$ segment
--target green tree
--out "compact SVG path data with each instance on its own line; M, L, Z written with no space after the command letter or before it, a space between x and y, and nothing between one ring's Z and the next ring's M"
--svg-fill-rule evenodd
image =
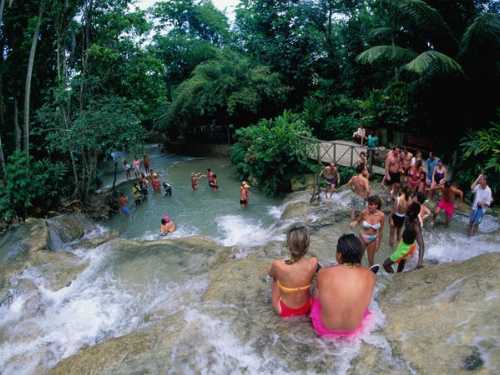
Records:
M179 129L183 132L188 134L198 127L213 124L224 126L228 128L231 123L237 126L243 126L257 120L262 117L271 116L281 110L286 99L287 87L283 86L277 73L271 73L267 67L253 63L249 59L231 51L225 51L218 54L217 58L198 65L190 78L182 83L175 92L174 99L169 108L165 118L164 127Z
M241 175L255 178L258 184L267 194L274 195L280 192L289 192L291 177L310 171L310 164L308 159L306 143L303 137L311 137L311 131L298 116L285 111L282 115L272 120L262 120L256 125L238 130L236 134L237 142L232 149L231 159Z

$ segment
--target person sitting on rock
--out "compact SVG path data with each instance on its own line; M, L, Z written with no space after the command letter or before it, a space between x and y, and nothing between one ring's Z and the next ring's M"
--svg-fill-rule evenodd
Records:
M311 299L310 290L313 278L319 267L317 258L313 257L309 258L304 258L309 248L310 238L308 230L305 225L299 224L294 226L288 231L287 238L287 244L290 254L290 259L273 261L270 269L269 274L273 279L272 288L272 305L276 312L283 318L308 315L311 307Z
M398 245L396 249L392 255L384 261L383 266L386 272L390 273L394 272L392 265L396 263L398 264L397 273L403 272L407 260L415 253L417 244L416 243L416 232L412 227L408 227L403 231L402 239Z
M338 265L323 268L318 272L316 296L313 300L311 312L311 317L313 328L317 335L332 338L348 337L359 334L371 313L367 308L371 302L376 279L375 274L361 264L364 248L358 237L353 234L344 234L338 239L336 257Z

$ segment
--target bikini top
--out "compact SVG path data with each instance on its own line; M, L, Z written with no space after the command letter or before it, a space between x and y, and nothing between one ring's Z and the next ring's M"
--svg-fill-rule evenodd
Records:
M308 290L311 286L311 284L305 286L293 288L289 288L284 286L280 284L279 280L277 280L277 284L279 288L280 289L285 292L292 293L292 292L296 292Z
M362 223L363 228L366 229L370 229L370 228L376 231L378 231L380 229L381 225L380 223L370 224L365 219Z

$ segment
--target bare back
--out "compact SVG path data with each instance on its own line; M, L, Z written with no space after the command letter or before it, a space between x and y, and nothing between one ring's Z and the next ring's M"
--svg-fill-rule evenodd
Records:
M352 177L349 183L355 193L363 198L367 198L369 194L369 183L367 179L363 176L361 174Z
M270 275L278 281L281 288L279 288L280 299L289 307L301 307L310 297L310 288L305 288L306 286L311 285L318 263L317 258L314 257L310 258L302 258L298 261L289 265L283 260L277 260L273 261L270 272Z
M327 328L335 330L346 330L350 331L355 329L359 326L370 303L372 298L375 281L375 275L366 268L359 266L338 265L336 266L322 269L318 274L318 289L321 306L321 319L323 323Z

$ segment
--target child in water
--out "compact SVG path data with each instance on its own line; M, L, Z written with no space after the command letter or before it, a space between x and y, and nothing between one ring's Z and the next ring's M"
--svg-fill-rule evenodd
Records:
M416 231L411 227L406 227L403 233L402 239L393 254L388 258L384 261L383 266L387 273L394 273L392 265L396 263L398 264L397 272L403 272L407 260L415 253L416 249Z
M209 186L211 187L212 191L217 191L218 189L217 178L216 174L213 174L212 177L211 181L209 181Z
M310 238L309 233L305 225L300 224L294 226L288 231L287 238L287 244L290 254L290 259L273 261L270 269L269 274L273 279L272 288L272 305L276 312L283 318L308 315L311 307L311 298L310 289L313 278L319 267L318 261L316 257L304 258L309 248Z

